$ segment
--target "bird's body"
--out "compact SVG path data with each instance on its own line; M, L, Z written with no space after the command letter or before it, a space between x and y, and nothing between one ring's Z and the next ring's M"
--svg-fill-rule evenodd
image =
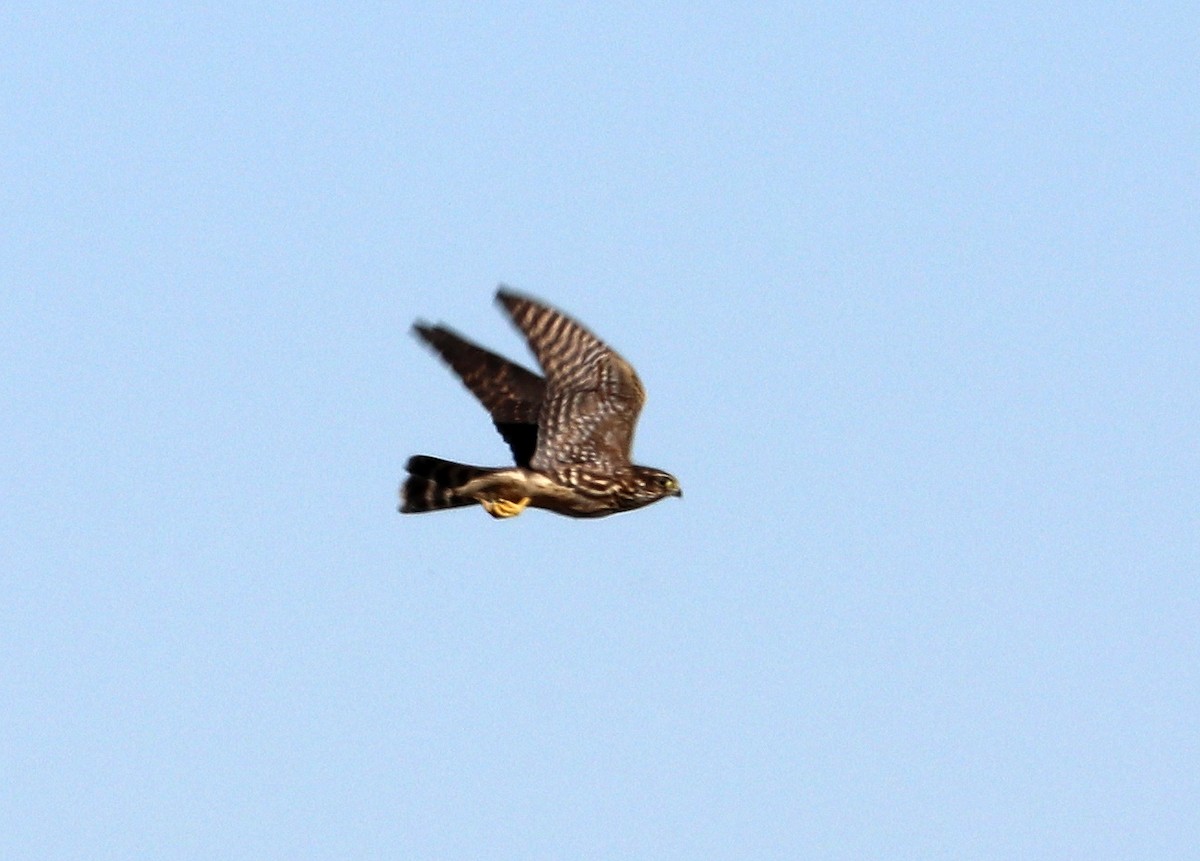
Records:
M627 362L579 324L551 307L501 288L496 297L525 336L546 374L544 378L471 342L444 326L415 325L415 333L441 355L490 413L496 427L511 449L516 466L492 468L466 465L424 455L413 456L407 464L409 476L402 488L401 512L412 513L479 504L495 517L511 517L530 506L573 517L597 517L641 507L664 497L681 495L676 479L663 471L633 464L630 459L634 427L645 397L639 378Z

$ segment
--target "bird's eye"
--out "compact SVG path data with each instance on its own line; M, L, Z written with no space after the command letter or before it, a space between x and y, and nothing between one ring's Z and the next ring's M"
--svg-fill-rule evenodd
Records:
M676 485L676 481L671 476L658 476L658 482L661 487L668 490L673 490Z

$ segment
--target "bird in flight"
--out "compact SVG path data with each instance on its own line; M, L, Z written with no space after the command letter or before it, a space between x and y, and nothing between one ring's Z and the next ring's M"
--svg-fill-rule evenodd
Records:
M556 309L501 286L495 298L527 340L544 373L544 377L475 344L445 326L414 325L414 333L439 354L489 412L497 430L509 446L516 465L501 467L472 466L421 454L407 461L408 476L401 489L401 513L415 513L479 504L494 518L512 518L530 506L572 517L599 517L639 508L669 496L683 496L677 479L665 471L631 463L634 428L645 399L644 389L631 365L584 327Z

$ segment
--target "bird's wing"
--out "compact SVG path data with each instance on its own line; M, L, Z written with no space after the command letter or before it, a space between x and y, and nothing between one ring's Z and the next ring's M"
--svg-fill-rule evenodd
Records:
M546 375L546 390L539 414L539 434L532 467L554 473L567 466L579 466L605 476L628 469L635 425L645 399L644 389L631 365L583 326L550 306L501 288L496 297L524 336Z
M438 353L489 412L497 429L510 448L518 466L528 466L536 449L538 436L537 425L546 390L546 380L531 371L475 344L445 326L431 326L419 323L414 326L414 332Z

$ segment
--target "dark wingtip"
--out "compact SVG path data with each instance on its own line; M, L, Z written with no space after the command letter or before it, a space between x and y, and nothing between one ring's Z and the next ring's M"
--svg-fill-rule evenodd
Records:
M436 352L444 355L444 348L448 343L456 340L465 341L464 337L453 329L443 324L430 324L419 320L413 324L411 331L415 338Z
M425 342L429 342L435 329L435 327L422 320L417 320L412 326L410 330L414 337Z
M506 284L500 283L497 288L495 295L495 301L500 305L506 308L510 308L513 303L520 300L523 297Z
M504 283L500 283L497 288L495 296L495 301L506 308L510 308L515 304L523 302L527 302L539 305L545 304L541 299L519 290L515 289Z

